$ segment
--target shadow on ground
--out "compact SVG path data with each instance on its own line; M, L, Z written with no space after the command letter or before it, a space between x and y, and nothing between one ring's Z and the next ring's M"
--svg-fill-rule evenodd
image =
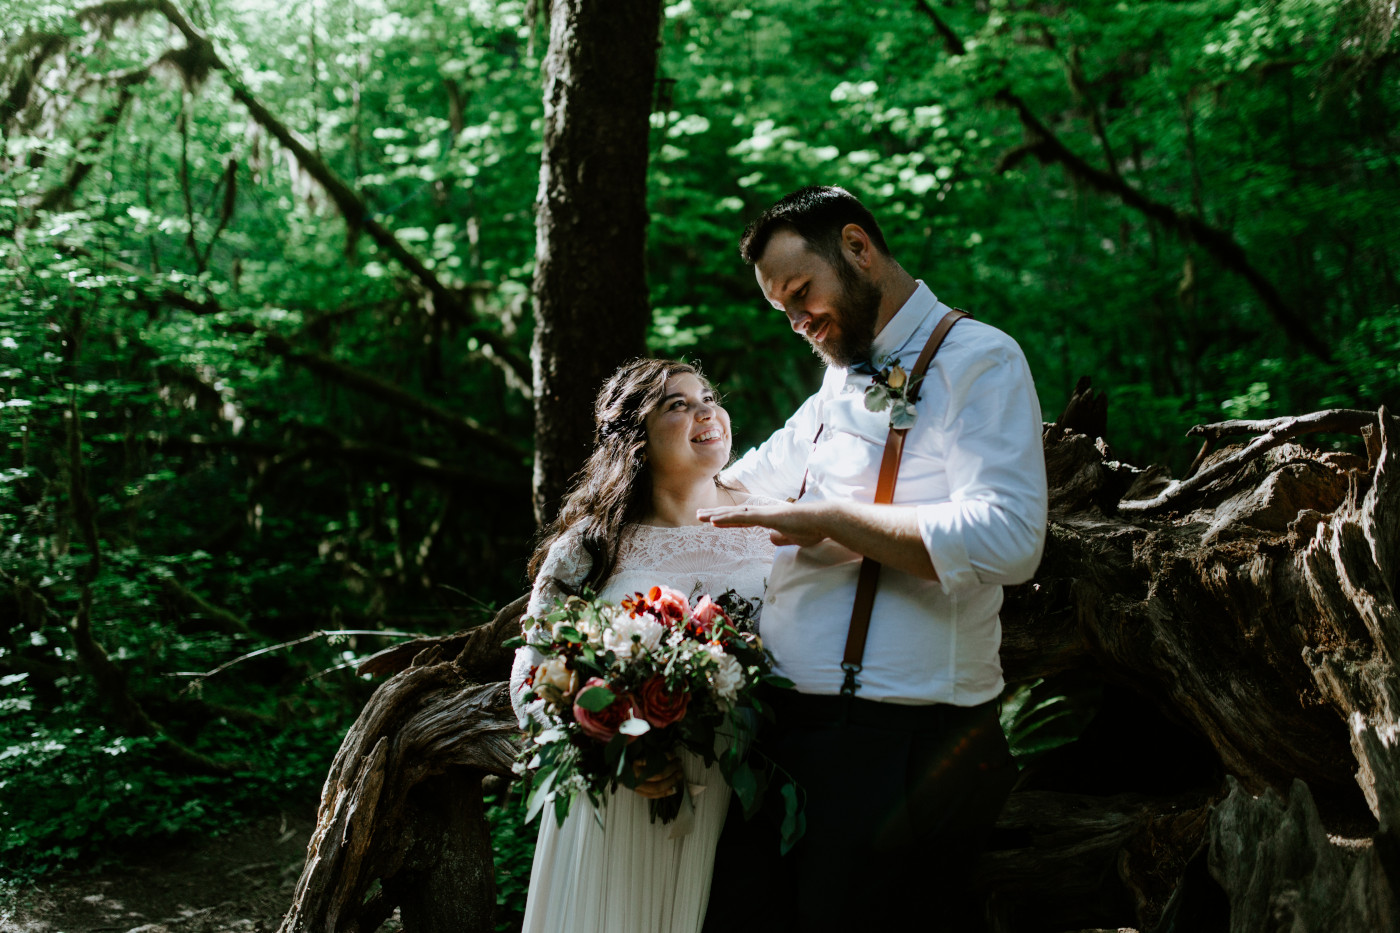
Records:
M285 815L260 820L206 841L151 850L128 858L125 863L95 872L64 874L15 892L0 908L0 930L4 933L272 933L280 925L302 867L313 820Z

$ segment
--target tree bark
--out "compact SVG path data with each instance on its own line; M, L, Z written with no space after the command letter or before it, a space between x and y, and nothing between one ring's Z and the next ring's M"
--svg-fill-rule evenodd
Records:
M415 933L471 933L491 931L495 899L489 830L483 816L481 777L487 773L510 776L518 729L504 683L475 684L465 675L470 666L443 660L442 648L433 646L379 688L345 738L323 788L318 823L308 847L308 858L279 932L372 933L399 905Z
M545 64L544 145L537 209L537 248L534 284L535 324L532 352L535 416L534 508L537 525L551 521L573 475L586 458L593 441L592 401L604 380L623 362L645 352L645 333L650 314L644 266L648 125L656 67L661 6L658 0L553 0L550 6L550 42Z
M1400 815L1400 753L1396 741L1400 688L1393 662L1400 645L1400 611L1396 607L1400 546L1400 488L1396 487L1398 422L1383 410L1377 414L1331 412L1258 424L1204 425L1191 433L1213 439L1257 431L1259 439L1207 455L1191 482L1171 483L1160 470L1137 470L1114 461L1104 441L1055 424L1045 430L1052 505L1046 555L1033 583L1010 590L1004 611L1003 665L1011 682L1073 670L1129 689L1205 742L1232 783L1215 791L1211 819L1179 822L1160 842L1178 855L1209 845L1209 873L1200 883L1223 892L1211 929L1294 930L1283 919L1297 916L1305 929L1394 929L1368 923L1397 917L1395 828ZM1362 433L1369 456L1313 451L1280 439L1319 426ZM992 859L1072 861L1073 850L1050 834ZM1141 898L1134 911L1095 921L1152 929L1164 905ZM1044 899L1014 884L997 895L1045 921L1054 914ZM1127 892L1136 885L1122 845L1114 883ZM1319 918L1344 916L1363 925L1319 925ZM1067 913L1045 929L1069 929L1076 918ZM1330 821L1333 838L1315 828Z

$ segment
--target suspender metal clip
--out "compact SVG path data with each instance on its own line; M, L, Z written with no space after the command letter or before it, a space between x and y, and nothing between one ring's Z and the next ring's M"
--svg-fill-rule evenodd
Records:
M846 697L853 697L860 685L855 676L862 671L862 664L856 663L843 662L841 666L845 674L840 694Z

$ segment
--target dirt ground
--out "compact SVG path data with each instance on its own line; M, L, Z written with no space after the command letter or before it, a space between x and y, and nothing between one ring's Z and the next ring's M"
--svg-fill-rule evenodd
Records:
M0 903L0 930L4 933L272 933L279 926L300 873L313 823L311 819L285 815L263 819L206 841L145 851L122 864L92 873L72 873L54 877L32 887L13 892Z

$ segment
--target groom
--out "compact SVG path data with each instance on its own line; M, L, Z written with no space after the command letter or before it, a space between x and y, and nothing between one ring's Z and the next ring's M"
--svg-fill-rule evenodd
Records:
M764 212L744 233L739 246L765 297L826 364L825 381L780 430L725 472L724 479L784 503L705 509L698 516L718 526L765 526L780 545L768 583L760 631L796 691L777 699L778 727L763 749L806 789L806 835L786 857L777 858L777 840L764 820L731 816L718 852L707 930L853 930L889 923L939 930L977 930L981 911L971 888L976 857L1016 775L996 713L1003 682L999 660L1001 586L1026 581L1037 568L1044 540L1047 502L1040 407L1025 357L1010 336L972 319L956 320L929 365L912 409L906 408L915 362L949 308L891 257L876 219L842 188L811 186L792 193ZM881 564L863 652L853 664L846 650L862 557ZM892 412L907 431L892 504L874 504Z

